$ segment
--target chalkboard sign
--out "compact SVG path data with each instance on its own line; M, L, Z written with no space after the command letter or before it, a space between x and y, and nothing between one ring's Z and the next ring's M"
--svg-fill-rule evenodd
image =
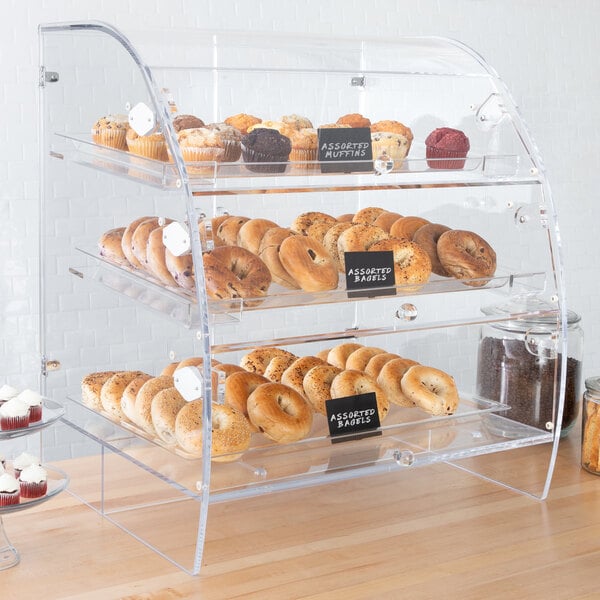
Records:
M333 399L326 401L326 408L329 431L332 438L341 435L366 432L375 430L380 427L379 415L377 407L376 396L374 392Z
M346 287L349 297L391 295L396 294L393 257L393 252L389 251L344 252L344 256L346 283Z
M322 173L364 171L373 171L371 136L370 128L324 128L318 130L318 142L319 146L318 157Z

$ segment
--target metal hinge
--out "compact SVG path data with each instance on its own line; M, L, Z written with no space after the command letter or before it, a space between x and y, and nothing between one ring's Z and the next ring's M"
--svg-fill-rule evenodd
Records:
M40 70L40 79L39 83L40 87L44 87L46 83L54 83L59 81L59 73L55 71L47 71L45 67L41 65Z

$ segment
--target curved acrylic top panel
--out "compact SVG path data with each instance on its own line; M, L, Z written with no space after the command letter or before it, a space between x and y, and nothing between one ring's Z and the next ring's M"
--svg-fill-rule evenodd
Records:
M440 37L406 37L394 39L307 36L271 33L219 32L189 29L133 30L128 32L128 37L106 23L92 21L79 23L41 24L41 31L65 31L71 34L78 30L95 31L118 38L126 46L135 50L145 64L153 67L243 69L324 70L328 72L371 72L448 75L495 76L494 72L477 53L460 42Z

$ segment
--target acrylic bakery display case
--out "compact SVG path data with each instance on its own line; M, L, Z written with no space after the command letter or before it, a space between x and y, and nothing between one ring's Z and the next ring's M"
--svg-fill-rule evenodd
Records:
M505 86L480 56L460 43L439 38L329 39L189 31L144 31L127 37L107 24L91 22L41 25L42 223L42 340L44 372L45 394L64 405L73 456L86 456L98 468L97 489L81 489L74 477L69 489L97 511L188 572L197 574L211 551L203 552L213 504L394 471L401 487L416 468L442 463L541 499L547 495L561 431L567 356L567 319L558 230L547 178L535 146ZM477 375L494 357L483 354L484 330L508 331L516 324L527 353L549 366L548 419L534 425L518 419L519 389L499 395ZM467 253L493 256L489 270L430 272L445 231L477 236ZM407 265L396 241L424 248L396 223L401 219L440 226L425 275L404 278ZM203 131L200 142L175 131L176 116L193 114L207 126L239 115L254 116L276 128L264 148L264 126L229 140L223 126ZM444 127L462 131L470 141L467 155L429 154L425 142L431 132ZM391 121L410 129L412 143L404 159L376 135L376 123ZM257 379L241 378L243 403L232 409L234 375L255 369ZM373 127L326 127L345 115L368 117ZM359 225L384 233L355 244L343 233ZM311 376L326 391L315 399L307 392L309 370L321 366ZM181 542L170 548L160 533L168 526ZM144 483L123 494L132 472ZM530 466L524 471L509 468L511 456ZM408 133L386 136L406 146ZM432 477L431 494L445 495ZM319 280L322 264L335 266ZM423 401L420 384L434 396ZM297 119L306 136L297 140ZM453 397L445 399L449 377ZM170 409L158 409L158 396Z

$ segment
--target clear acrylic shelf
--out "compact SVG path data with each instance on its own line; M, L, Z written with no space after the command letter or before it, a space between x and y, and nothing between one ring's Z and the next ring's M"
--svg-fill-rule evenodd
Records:
M189 164L188 175L193 195L204 195L288 192L307 192L339 190L398 189L405 188L467 185L530 184L539 183L538 172L533 168L523 174L519 164L519 157L515 155L495 155L467 156L463 170L429 168L424 147L420 151L422 158L412 156L404 160L401 167L388 173L368 172L351 172L353 163L340 163L340 174L322 173L318 162L288 163L283 174L251 172L243 162L227 163L206 162ZM91 136L83 134L74 135L56 134L57 139L70 143L62 152L53 152L54 157L67 158L74 163L167 189L177 189L181 187L182 181L175 164L150 159L120 150L98 145L91 141ZM419 154L419 150L413 150L413 154ZM272 163L261 163L262 166Z

